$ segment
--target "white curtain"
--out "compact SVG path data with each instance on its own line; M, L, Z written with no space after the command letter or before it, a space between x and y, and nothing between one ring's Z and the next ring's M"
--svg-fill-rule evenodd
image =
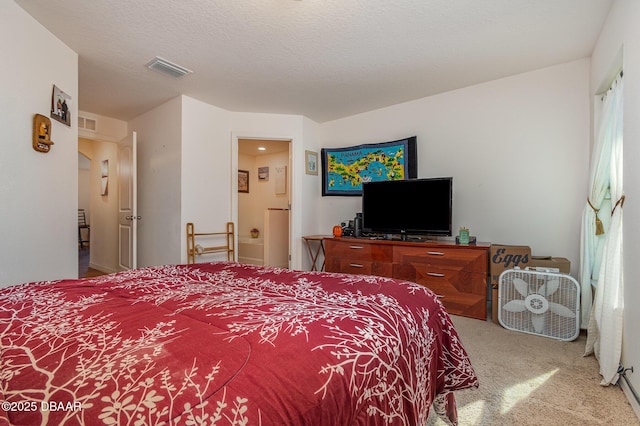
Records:
M619 377L617 372L621 354L623 317L623 284L622 245L623 177L622 171L623 161L623 105L622 98L623 88L622 75L614 81L611 88L604 96L592 159L591 178L591 190L583 216L581 246L582 324L587 326L588 334L585 354L594 354L599 361L603 385L615 383ZM592 287L595 291L595 298L592 294Z

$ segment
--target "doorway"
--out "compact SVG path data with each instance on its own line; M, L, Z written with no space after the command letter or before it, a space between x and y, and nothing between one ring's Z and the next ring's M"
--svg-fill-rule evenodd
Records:
M91 241L82 244L82 250L78 241L79 259L79 277L84 277L117 272L117 207L118 189L116 177L117 173L117 144L113 142L78 137L78 209L84 209L86 218L90 228L90 235L83 235Z
M90 228L80 228L80 215L83 215L87 225L90 226L89 217L90 219L90 201L91 197L90 186L90 179L91 159L79 150L78 155L78 222L78 277L83 278L87 276L89 270L90 256Z
M247 181L247 185L239 188L237 196L237 210L238 262L245 263L290 268L290 231L291 225L290 212L292 188L291 169L291 140L238 138L238 170Z

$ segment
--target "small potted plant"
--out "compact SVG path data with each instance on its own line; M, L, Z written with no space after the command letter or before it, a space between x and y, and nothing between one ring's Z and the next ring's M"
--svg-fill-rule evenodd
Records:
M252 238L258 238L259 236L259 230L256 228L254 228L250 230L250 234Z

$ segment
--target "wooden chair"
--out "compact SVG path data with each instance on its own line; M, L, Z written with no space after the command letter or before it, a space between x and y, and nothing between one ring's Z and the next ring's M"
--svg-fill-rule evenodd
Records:
M226 231L220 232L195 233L194 223L186 223L187 241L187 263L191 264L195 263L195 256L204 254L220 252L227 252L227 261L235 261L235 250L234 223L229 221L226 225ZM222 237L224 236L226 243L225 245L206 247L201 246L195 242L196 237L203 237L208 240Z
M78 241L81 249L83 249L85 243L89 244L90 236L90 225L87 224L86 220L85 209L78 209ZM87 240L83 239L82 232L83 229L86 229Z

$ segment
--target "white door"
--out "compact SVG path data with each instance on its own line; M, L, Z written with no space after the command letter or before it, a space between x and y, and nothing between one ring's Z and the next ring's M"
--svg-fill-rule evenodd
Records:
M137 221L141 219L137 212L137 136L135 131L131 134L120 142L118 160L118 176L119 198L118 206L119 210L118 215L118 236L119 252L118 261L120 270L137 269Z

